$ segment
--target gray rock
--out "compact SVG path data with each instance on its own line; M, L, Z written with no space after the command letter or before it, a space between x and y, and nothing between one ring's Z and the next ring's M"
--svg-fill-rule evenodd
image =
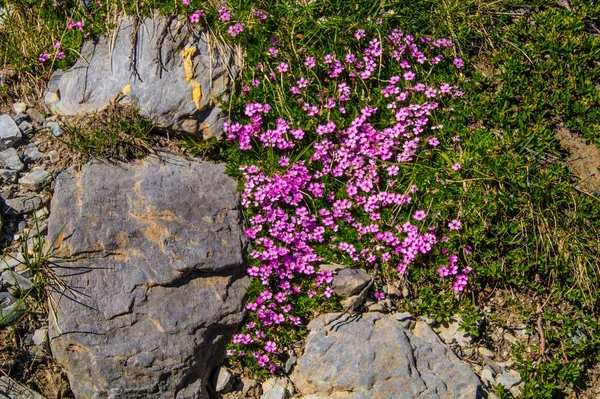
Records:
M448 322L443 323L435 326L434 329L445 343L449 345L453 344L457 344L461 347L468 347L471 343L473 341L473 337L468 334L460 329L460 324L463 320L459 317L455 317Z
M288 374L289 374L296 363L297 361L297 356L293 355L291 355L287 360L285 364L285 373Z
M16 181L17 177L17 171L8 169L0 169L0 181L6 182L13 183Z
M22 138L22 134L14 120L8 115L0 115L0 150L4 150L14 145L18 141Z
M52 164L56 164L60 159L60 156L58 152L54 150L53 150L48 153L48 157L50 161Z
M29 120L29 116L25 113L24 112L16 115L12 116L12 118L17 126L21 124L22 122L27 121Z
M517 385L521 382L521 379L519 373L515 371L509 372L511 371L508 371L501 374L496 377L496 383L502 385L508 390L513 387Z
M242 319L242 301L248 282L242 257L246 244L235 181L225 175L223 166L188 161L162 153L163 162L150 158L130 164L91 163L80 169L73 167L57 176L49 220L48 238L59 237L61 259L56 261L55 271L67 287L77 287L77 294L68 291L52 293L56 306L56 317L50 318L49 335L52 354L67 373L75 397L114 398L207 398L212 375L224 358L224 347Z
M33 344L39 347L45 348L47 345L48 329L47 327L44 327L37 329L33 334L32 338Z
M19 129L23 135L29 135L34 132L34 128L32 124L31 123L27 121L23 121L18 125Z
M13 103L12 108L16 115L17 114L23 113L26 111L27 107L25 103L21 102L16 102L18 103Z
M27 189L36 191L40 189L49 184L52 179L52 175L48 172L42 169L37 169L22 177L19 182L22 189Z
M3 213L4 213L10 216L15 216L24 213L30 213L36 211L44 206L45 200L38 196L22 196L24 197L19 197L8 199L4 201L3 209Z
M45 399L44 397L36 392L25 386L13 380L9 376L2 375L0 378L0 399Z
M262 383L262 387L263 393L260 399L285 399L287 394L289 391L289 381L285 378L271 378Z
M5 270L0 276L3 281L7 284L16 289L22 291L28 291L34 287L33 283L27 278L23 276L15 271L9 270Z
M31 143L23 148L22 151L22 160L26 163L34 163L38 161L44 157L44 153L41 152L35 144Z
M493 371L488 367L484 367L486 368L483 368L480 374L481 379L489 386L491 387L496 385L496 384Z
M67 72L58 71L59 76L52 80L45 97L45 103L53 113L61 115L77 115L96 112L107 107L110 102L117 101L136 104L141 114L153 120L158 126L188 133L197 133L207 137L221 135L224 118L220 109L216 105L219 97L225 96L238 69L234 61L234 51L224 44L217 45L216 40L204 32L198 34L192 33L184 18L171 18L164 16L142 19L138 25L133 17L120 18L116 31L99 39L86 41L81 50L81 58Z
M28 108L26 112L30 119L35 123L40 124L40 125L44 123L45 119L45 117L43 113L37 109L35 108Z
M327 399L340 398L387 398L479 398L482 392L481 383L469 366L461 361L448 347L444 346L437 336L425 322L417 321L413 331L405 330L395 316L376 313L367 313L355 318L343 318L325 327L325 323L337 314L322 315L309 324L310 331L307 338L304 353L299 359L291 377L297 391L303 395L313 395Z
M4 272L4 271L9 269L14 270L18 265L22 264L24 260L22 255L19 253L12 253L3 257L0 261L0 272Z
M218 371L216 376L215 391L221 393L225 393L230 390L233 377L231 373L225 367L221 367Z
M6 326L11 324L15 322L23 313L26 309L25 305L19 302L14 296L7 292L0 292L0 326ZM1 389L0 392L1 395Z
M46 126L48 128L49 128L51 132L54 137L59 137L64 133L62 129L58 123L56 122L48 122Z
M362 269L356 269L344 268L337 272L333 279L332 286L333 289L336 294L344 296L348 296L357 295L368 284L371 279L370 275Z
M13 148L8 148L0 152L0 166L7 169L19 171L24 169L25 165L21 161L17 154L17 151Z

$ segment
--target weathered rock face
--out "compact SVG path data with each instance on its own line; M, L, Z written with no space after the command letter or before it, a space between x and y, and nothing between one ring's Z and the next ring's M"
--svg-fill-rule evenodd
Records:
M80 59L66 72L59 71L51 78L44 102L53 113L64 115L79 115L104 109L112 101L134 101L142 114L154 120L159 126L189 133L197 133L205 137L218 136L222 133L223 116L221 110L216 106L218 97L227 93L230 81L237 73L236 58L230 48L216 42L204 33L195 34L184 22L184 17L173 19L162 15L142 20L131 17L121 17L115 32L96 41L88 41L82 46Z
M304 353L299 359L291 377L297 390L308 398L336 399L367 398L381 399L414 398L478 398L482 388L479 379L467 365L460 361L452 351L443 345L435 333L426 323L419 321L413 324L412 330L407 329L409 323L403 323L394 316L375 313L366 313L355 319L347 320L343 318L325 327L326 322L337 315L323 315L309 324L309 332Z
M49 336L52 352L58 362L67 371L73 392L79 398L207 398L211 373L222 362L224 346L242 318L242 301L248 282L241 262L245 246L235 182L224 174L222 166L206 163L187 162L177 157L171 157L164 163L149 159L133 164L109 165L98 163L88 165L79 170L72 167L57 177L48 228L49 238L63 237L55 270L69 289L51 294L56 313L49 316Z

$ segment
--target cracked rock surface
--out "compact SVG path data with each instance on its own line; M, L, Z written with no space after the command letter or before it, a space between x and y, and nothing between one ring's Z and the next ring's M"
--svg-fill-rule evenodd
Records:
M326 314L312 321L308 326L310 330L303 355L299 357L291 378L301 397L314 399L371 398L375 399L448 398L480 398L482 391L481 382L468 365L462 362L450 349L443 345L433 330L425 322L405 323L392 314L368 313L355 317L343 317L328 326L324 325L338 314Z
M57 176L48 229L49 240L58 237L56 245L60 245L54 269L68 288L54 287L52 302L56 313L49 316L49 336L52 352L57 361L66 371L76 398L207 398L211 373L222 361L225 344L242 319L242 301L248 282L244 272L242 255L246 245L235 182L224 174L223 166L189 161L170 155L164 163L150 157L138 163L111 165L95 162L78 169L73 167Z

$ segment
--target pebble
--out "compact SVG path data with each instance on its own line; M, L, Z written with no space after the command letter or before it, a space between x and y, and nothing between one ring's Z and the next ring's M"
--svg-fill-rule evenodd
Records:
M26 111L27 107L25 103L21 102L17 102L17 103L12 104L12 108L16 115L17 114L23 113Z
M361 269L357 269L343 268L333 277L332 287L335 293L346 297L359 294L364 287L370 282L371 278L367 272Z
M23 112L24 113L20 113L12 117L12 118L16 125L18 125L25 121L29 120L29 118L27 114Z
M52 164L56 164L60 159L60 156L58 152L54 150L53 150L48 153L48 157L50 161Z
M30 119L34 122L41 125L45 120L45 116L37 109L33 108L29 108L26 112Z
M26 146L22 149L22 160L26 163L34 163L38 161L44 157L44 153L41 152L36 145L32 143Z
M511 370L507 372L505 372L497 376L496 379L497 384L501 384L502 385L507 389L509 389L518 384L521 382L521 378L518 372Z
M51 181L52 175L48 172L42 169L37 169L23 176L19 182L21 188L26 189L37 191L41 189Z
M7 148L11 147L18 141L22 138L22 134L14 120L8 115L0 115L0 150L4 150Z
M20 171L24 169L25 165L21 161L17 154L17 151L13 148L8 148L0 152L0 164L3 168L13 170Z
M22 121L18 126L22 134L27 136L34 132L34 128L32 124L31 123L27 121Z
M515 336L510 333L506 332L508 333L504 333L503 338L512 345L518 342L518 340Z
M10 270L6 270L0 275L1 279L9 285L22 291L26 291L32 289L34 285L29 279L23 276L16 272Z
M223 393L228 392L231 387L231 384L233 376L225 367L221 367L218 371L216 380L215 387L216 392Z
M0 322L0 326L6 326L11 324L25 311L25 307L23 304L19 304L18 300L14 296L7 292L0 292L0 321L7 317L3 322Z
M286 398L288 387L289 385L287 379L283 378L272 378L262 383L263 394L260 399L282 399Z
M8 169L0 169L0 181L6 182L13 183L16 181L17 177L17 171Z
M495 382L493 373L491 369L487 367L484 367L480 374L481 379L486 385L491 386L495 385Z
M478 351L480 355L488 357L488 358L493 359L494 357L494 353L490 350L484 347L480 347L479 346Z
M12 198L4 201L3 212L10 216L14 216L18 215L22 213L28 213L36 211L44 206L45 200L38 196L24 196L22 197Z
M434 330L446 344L450 345L454 343L458 344L462 348L469 346L473 340L472 336L469 335L460 329L460 324L462 320L458 316L449 322L445 324L441 324L435 327L434 326Z
M49 216L49 212L47 208L45 207L44 207L40 209L35 213L35 217L38 221L46 218Z
M0 262L0 273L8 269L13 269L19 265L23 263L23 258L21 254L19 253L13 253L6 255Z
M47 126L51 131L51 132L54 137L60 137L63 133L63 131L59 124L55 122L49 122L48 121Z
M290 373L294 365L296 364L297 358L296 356L292 354L287 360L285 364L285 373L288 374Z

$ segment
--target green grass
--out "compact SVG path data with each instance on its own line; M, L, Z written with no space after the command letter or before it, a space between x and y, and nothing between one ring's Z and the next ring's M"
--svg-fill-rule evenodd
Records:
M261 8L270 15L263 25L248 25L247 30L235 40L247 50L247 64L253 67L265 57L266 45L273 36L280 36L286 57L299 66L306 55L340 54L351 45L345 36L360 26L376 31L375 18L382 17L384 26L396 26L412 34L451 38L456 44L456 55L465 59L466 65L461 84L467 93L451 117L435 121L445 126L440 139L447 142L458 133L462 140L453 147L462 157L461 178L450 175L442 152L426 167L411 172L404 179L422 182L440 177L440 186L430 185L431 214L440 213L441 219L462 211L463 229L456 243L474 245L474 255L460 259L475 269L466 294L456 298L430 267L412 268L404 284L409 297L397 300L397 306L444 321L458 313L462 315L465 329L483 342L489 337L482 309L491 297L510 296L506 308L533 331L538 331L540 316L546 342L543 355L540 347L512 347L525 385L525 398L562 398L582 391L588 381L587 371L600 362L599 296L600 256L600 197L574 187L576 182L565 165L550 160L565 156L554 133L559 123L563 123L569 130L600 146L600 5L587 1L571 1L572 10L560 7L554 1L476 0L355 1L327 0L311 2L255 1L230 2L240 19L246 19L251 7ZM38 1L13 2L21 13L9 29L0 30L0 63L18 72L0 91L3 100L35 96L22 82L44 82L52 67L65 67L76 59L82 35L64 30L65 16ZM145 141L147 124L136 122L128 127L117 124L86 130L67 128L71 148L86 155L104 154L126 135ZM275 154L266 152L241 152L229 143L205 142L190 138L182 143L188 152L227 161L229 173L239 178L238 165L256 163L269 172L277 169ZM60 37L69 51L65 60L52 66L36 63L37 55ZM164 12L183 11L179 2L134 2L126 11L147 15L155 6ZM290 98L274 84L264 93L264 98L273 99L277 113L288 116ZM301 338L303 331L274 330L286 346ZM303 298L298 305L299 313L308 314L325 305ZM95 35L103 32L111 26L101 21L100 14L89 22ZM118 150L118 156L129 156L145 146L134 140L134 146ZM237 111L244 98L232 98L231 111ZM384 273L378 284L394 280L392 273ZM123 8L121 3L111 3L111 14ZM578 331L584 334L579 342L568 337ZM23 21L46 21L26 28ZM215 33L225 36L223 27L214 25ZM248 295L256 295L259 287L253 286ZM451 79L442 73L432 79ZM322 255L336 256L323 247ZM14 40L26 31L26 39ZM73 5L74 15L83 12ZM238 89L249 81L239 80Z

